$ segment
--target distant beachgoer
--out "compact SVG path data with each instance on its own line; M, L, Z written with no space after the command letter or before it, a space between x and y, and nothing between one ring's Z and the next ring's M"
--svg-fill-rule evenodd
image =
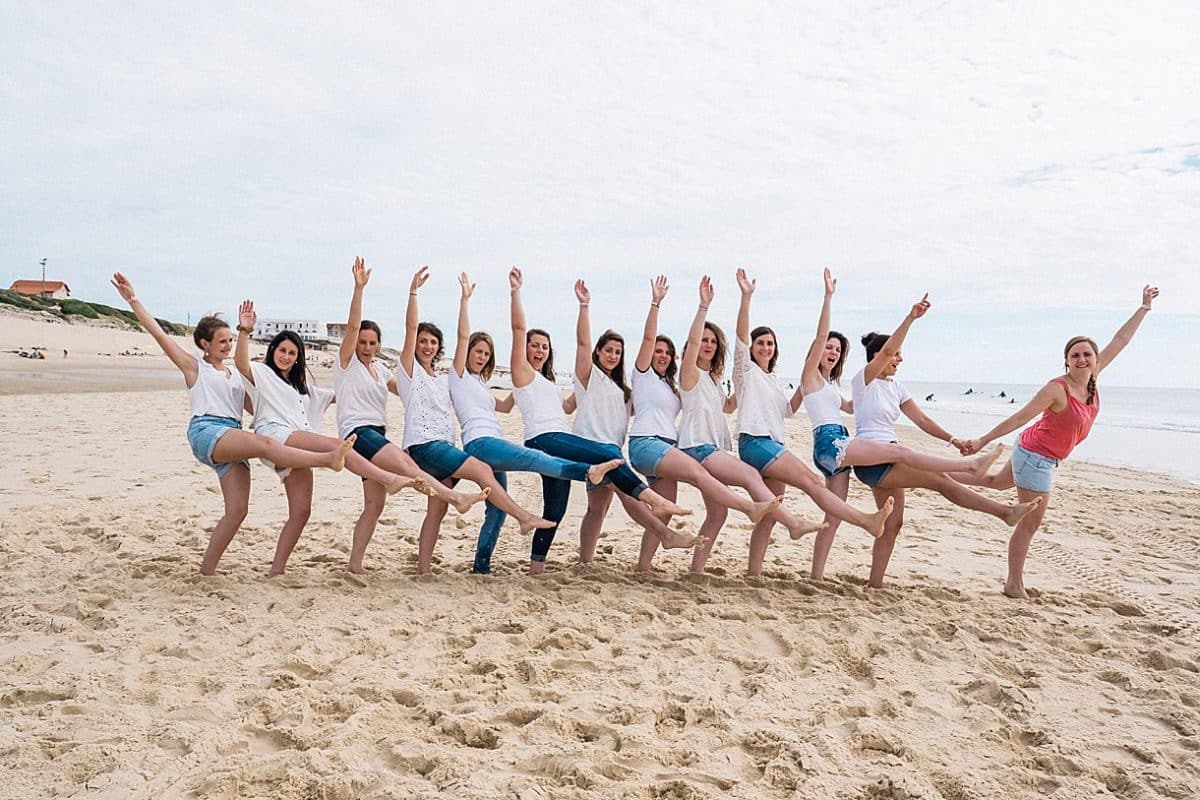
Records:
M131 282L122 273L114 273L112 284L134 312L144 329L151 335L182 374L189 394L192 415L188 430L188 442L196 459L217 473L224 501L224 514L213 530L201 564L201 574L215 575L217 564L247 514L250 489L249 458L263 458L282 468L324 467L341 471L347 453L354 443L353 436L331 452L315 453L286 446L268 437L241 430L241 418L245 404L245 387L240 373L223 365L233 346L233 337L228 324L216 316L204 316L194 329L193 340L204 355L200 357L187 352L166 333L137 297Z
M68 357L68 350L66 349L63 350L63 355L64 359Z
M1091 338L1076 335L1064 347L1064 375L1053 379L1043 386L1024 407L983 435L965 442L967 451L975 451L992 441L1016 430L1041 413L1041 418L1022 432L1008 461L999 472L981 479L975 476L956 476L959 480L995 489L1016 488L1019 501L1040 501L1035 510L1020 521L1008 542L1008 574L1003 592L1018 599L1028 597L1024 584L1023 571L1030 544L1045 514L1053 484L1054 470L1089 433L1100 408L1100 397L1095 380L1129 344L1159 293L1158 288L1148 285L1143 288L1141 304L1102 350Z
M738 405L738 456L762 474L769 488L789 484L806 493L822 511L866 530L874 537L882 535L886 518L892 511L892 502L888 502L873 515L853 507L826 487L822 480L785 446L783 420L796 414L802 402L803 386L788 397L775 371L779 350L774 331L765 325L750 329L750 305L757 282L749 278L742 268L736 274L741 296L736 328L733 379ZM768 519L756 526L751 535L751 564L761 564L769 542L773 520Z
M435 369L444 351L442 330L432 323L419 321L417 296L430 274L428 267L421 267L411 279L406 315L406 331L396 378L405 407L404 449L420 467L437 478L452 483L462 478L475 482L488 493L487 501L498 510L514 516L522 535L542 529L554 528L556 524L524 509L512 498L487 462L470 455L454 445L456 437L453 406L447 375L438 375ZM429 572L441 522L448 508L446 501L430 496L419 536L418 573Z
M926 402L933 402L934 400L934 393L930 393L925 398Z
M486 498L487 490L477 494L465 495L451 489L427 472L422 471L408 453L388 440L386 433L386 406L389 392L398 396L400 392L396 379L386 365L375 358L381 344L381 330L374 321L362 319L362 295L372 273L360 256L353 263L354 291L343 339L333 366L339 436L357 435L354 450L380 469L412 478L421 478L434 490L434 496L464 513L474 504ZM374 481L363 481L364 508L355 525L348 569L353 573L363 573L362 561L385 504L387 492L383 485Z
M1005 391L1002 389L999 393L998 397L1002 398L1006 398L1007 396Z
M856 412L854 405L845 399L837 389L848 352L848 341L844 335L830 329L831 304L838 283L828 269L824 269L824 298L815 337L806 358L802 376L803 403L813 426L813 462L825 477L827 488L844 500L848 493L850 467L888 463L902 464L921 472L969 471L982 476L1000 455L1000 448L968 458L935 456L919 452L892 442L859 436L851 438L842 421L842 414ZM827 557L840 521L835 515L827 515L828 527L815 538L811 576L815 580L823 579Z
M239 335L235 350L235 363L244 380L254 409L253 430L282 444L312 452L329 452L341 446L341 440L314 432L328 406L334 402L334 392L311 384L306 362L304 342L294 331L284 329L272 339L262 360L250 358L250 334L255 328L257 318L252 302L246 299L239 308L238 327ZM284 486L288 507L288 517L279 536L269 576L281 575L311 513L313 478L311 469L279 467L264 459L276 472ZM420 478L404 477L382 470L351 449L346 455L345 467L355 474L378 483L390 494L409 487L427 494L434 491Z

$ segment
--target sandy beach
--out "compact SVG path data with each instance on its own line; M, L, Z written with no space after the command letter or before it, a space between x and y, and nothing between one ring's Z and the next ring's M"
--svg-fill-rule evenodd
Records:
M0 538L0 795L7 797L170 798L792 798L1195 798L1200 794L1200 487L1168 477L1080 462L1063 464L1045 528L1034 541L1025 578L1037 595L1025 603L1001 596L1007 528L925 492L910 492L906 523L883 590L865 590L871 540L843 525L822 583L807 580L812 539L793 542L777 527L761 580L744 578L749 522L732 513L703 577L687 575L688 552L660 553L653 576L632 575L640 533L615 503L593 566L573 563L585 494L576 488L543 578L523 574L529 544L507 523L488 577L468 574L482 509L446 518L432 576L415 575L416 537L425 499L407 491L390 500L359 577L345 571L352 523L362 504L358 478L350 474L317 474L313 516L283 578L264 579L286 506L274 473L255 463L250 513L213 579L198 576L199 557L222 504L214 474L193 460L185 439L188 408L181 378L146 334L0 315ZM540 509L539 479L517 474L509 477L517 500ZM800 454L811 450L807 417L788 421L789 444ZM817 516L811 500L792 489L785 504L801 514ZM37 345L48 348L46 361L29 361L6 351ZM850 503L870 508L869 491L853 482ZM698 507L698 494L685 486L680 501ZM393 400L390 422L399 429L403 408ZM105 356L137 347L151 356ZM521 422L505 421L515 439Z

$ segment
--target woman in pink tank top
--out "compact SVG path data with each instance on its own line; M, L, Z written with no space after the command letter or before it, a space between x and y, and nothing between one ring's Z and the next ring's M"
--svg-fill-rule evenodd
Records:
M1100 396L1096 386L1096 378L1130 342L1158 294L1157 287L1145 286L1142 292L1142 304L1102 350L1090 338L1078 336L1068 341L1064 349L1065 375L1051 380L1019 411L979 438L968 440L962 449L967 453L976 452L990 442L1020 428L1040 413L1042 417L1022 432L1009 460L999 472L981 479L968 473L955 473L953 477L962 482L1001 490L1016 487L1020 502L1041 498L1042 503L1018 523L1009 542L1008 576L1004 589L1005 594L1018 598L1028 598L1023 581L1023 570L1030 543L1045 514L1053 482L1053 471L1088 434L1100 408Z

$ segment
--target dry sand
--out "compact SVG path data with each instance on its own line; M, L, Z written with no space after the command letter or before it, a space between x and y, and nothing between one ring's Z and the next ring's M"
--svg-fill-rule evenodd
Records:
M214 475L191 458L184 436L188 408L179 377L162 356L118 359L91 354L153 345L145 335L0 317L0 350L43 343L61 357L33 363L0 353L0 682L0 796L118 798L610 798L939 798L1054 797L1191 798L1200 796L1200 590L1197 563L1200 488L1164 477L1081 463L1064 464L1046 528L1034 542L1026 582L1040 591L1030 603L1000 596L1006 529L995 520L956 509L926 492L913 492L886 590L864 590L870 540L845 525L832 552L827 582L806 581L810 542L793 543L777 529L763 580L743 579L749 524L732 514L703 579L686 576L687 552L661 554L653 578L632 577L639 534L615 503L594 567L572 565L584 494L577 489L544 578L522 575L528 544L506 525L491 578L468 574L480 512L447 518L432 578L413 574L422 499L406 492L390 500L360 580L343 569L361 492L352 474L318 474L314 514L283 579L264 580L286 505L273 473L256 464L250 514L213 579L197 576L200 553L222 506ZM538 481L515 475L515 496L536 507ZM792 446L806 453L808 427L799 419L788 426ZM787 506L815 516L812 502L792 491ZM856 484L850 502L867 508L869 494Z

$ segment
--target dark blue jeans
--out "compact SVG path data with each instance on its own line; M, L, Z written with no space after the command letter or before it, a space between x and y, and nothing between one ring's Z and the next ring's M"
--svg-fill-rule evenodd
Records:
M506 516L504 512L495 506L488 500L485 505L484 519L479 533L472 572L482 574L488 574L491 570L491 559L498 537ZM495 478L501 487L507 490L507 482L505 472L494 472Z
M526 442L526 446L534 448L564 459L592 464L598 464L613 459L624 459L624 455L619 447L610 443L600 443L565 432L548 432L540 435ZM648 487L625 463L619 467L609 472L606 479L615 485L619 491L637 499Z

